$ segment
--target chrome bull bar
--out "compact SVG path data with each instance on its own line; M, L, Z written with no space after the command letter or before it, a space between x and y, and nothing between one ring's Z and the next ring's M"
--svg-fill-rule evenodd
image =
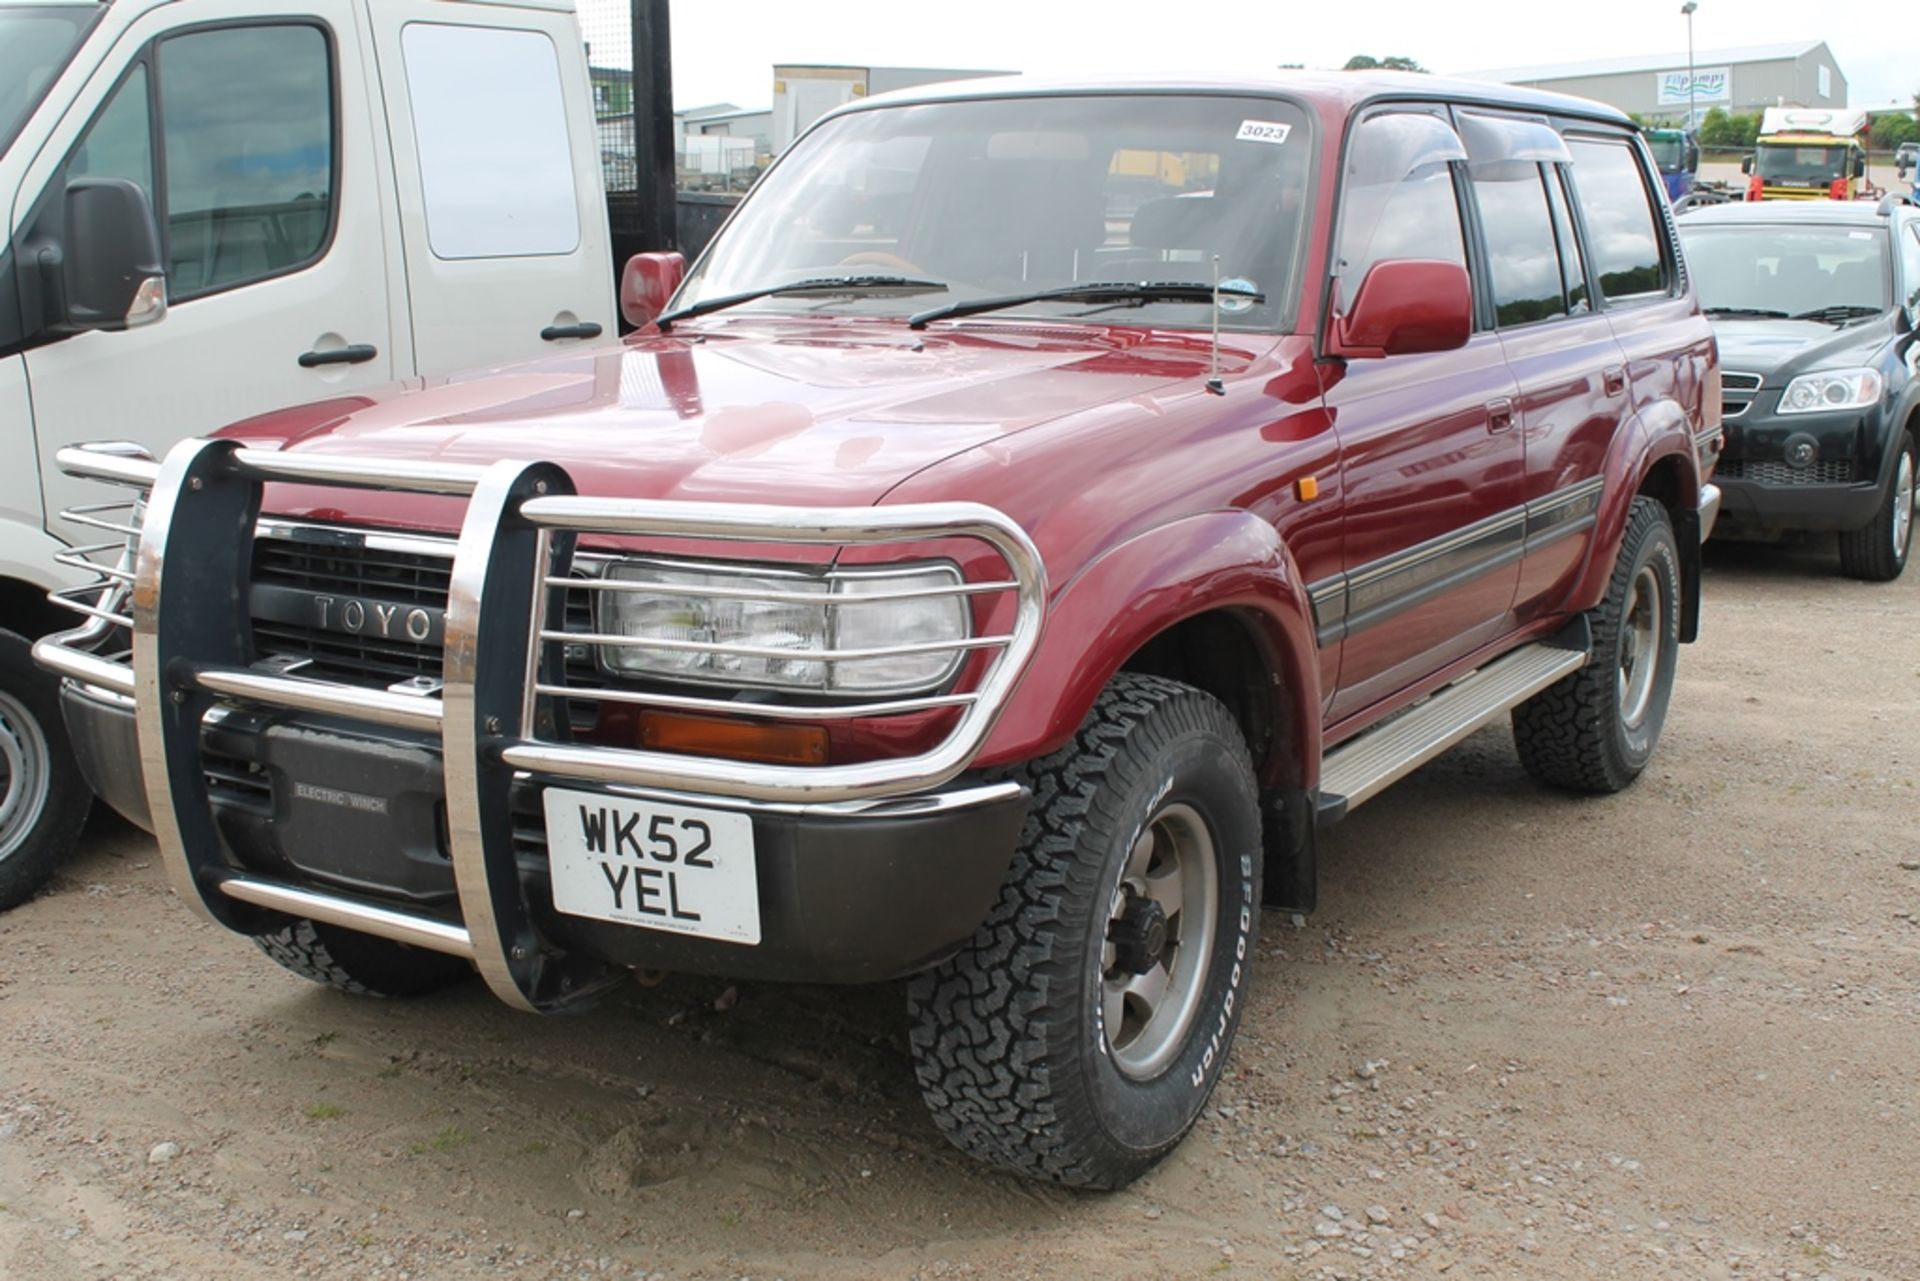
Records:
M188 440L159 463L87 448L61 450L58 462L73 475L149 490L129 584L104 567L93 601L66 596L60 602L90 615L86 625L37 644L35 658L66 678L133 698L149 813L170 883L205 918L239 932L259 933L261 909L305 916L470 959L499 999L526 1011L558 1008L613 977L587 958L568 957L543 941L532 919L516 863L509 796L517 773L786 806L848 807L926 792L960 775L977 755L1037 646L1046 593L1043 563L1026 533L1000 512L975 504L816 509L578 497L566 471L550 463L507 460L480 467L315 457L244 448L232 441ZM850 765L782 766L540 740L536 711L542 699L590 697L818 720L820 706L741 705L691 696L574 689L552 670L556 641L582 639L547 620L562 617L574 539L580 532L726 542L864 546L969 538L995 551L1008 572L991 583L956 583L952 594L1013 593L1013 622L1005 633L954 646L985 661L972 691L833 706L829 714L845 718L955 709L958 718L938 744L920 755ZM459 924L262 877L225 861L201 758L200 727L215 708L234 702L304 711L439 736ZM270 481L465 496L469 503L453 553L439 700L281 674L255 667L246 596L263 487ZM131 625L131 668L89 651L107 633Z

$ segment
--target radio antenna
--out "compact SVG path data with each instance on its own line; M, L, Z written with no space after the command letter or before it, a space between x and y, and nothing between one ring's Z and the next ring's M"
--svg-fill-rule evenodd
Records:
M1221 303L1220 298L1220 257L1215 253L1212 257L1213 285L1211 295L1211 341L1209 367L1209 375L1205 384L1206 391L1215 395L1225 395L1224 383L1219 374L1219 346Z

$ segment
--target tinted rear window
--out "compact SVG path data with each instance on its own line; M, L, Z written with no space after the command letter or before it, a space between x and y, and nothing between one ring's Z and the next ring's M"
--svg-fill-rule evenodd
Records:
M1650 195L1637 159L1626 142L1568 138L1569 149L1574 158L1573 179L1586 228L1590 252L1602 296L1611 299L1664 292L1668 284Z

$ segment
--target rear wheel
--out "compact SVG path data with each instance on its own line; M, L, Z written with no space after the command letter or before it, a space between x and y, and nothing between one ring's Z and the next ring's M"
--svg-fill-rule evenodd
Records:
M1068 749L1023 769L1035 803L1001 899L966 949L910 984L911 1042L922 1092L937 1124L958 1147L979 1158L1018 1173L1082 1187L1124 1187L1165 1155L1189 1130L1224 1067L1244 1004L1260 905L1260 823L1257 791L1246 745L1227 708L1205 692L1167 679L1127 673L1115 678Z
M1839 541L1842 570L1848 576L1869 581L1891 581L1903 572L1913 541L1916 491L1916 444L1911 434L1902 433L1890 486L1874 519L1863 529L1841 533Z
M1644 768L1656 747L1671 694L1678 652L1681 572L1675 535L1664 507L1649 497L1635 498L1608 592L1600 607L1589 615L1594 650L1587 665L1516 707L1511 715L1515 741L1523 766L1537 779L1550 785L1597 793L1618 792L1630 784Z
M414 947L324 923L301 919L275 932L252 937L256 945L274 961L301 977L351 994L381 997L404 997L422 995L447 987L473 973L471 966L462 959Z
M93 799L73 758L59 708L56 682L35 668L27 639L0 629L0 911L24 902L43 884L77 841Z

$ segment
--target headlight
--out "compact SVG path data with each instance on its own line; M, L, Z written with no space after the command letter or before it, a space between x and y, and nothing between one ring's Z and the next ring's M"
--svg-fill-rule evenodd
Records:
M969 620L961 594L918 595L960 585L959 572L950 565L925 565L813 575L619 561L606 570L608 579L635 583L633 587L598 591L596 628L600 633L666 643L601 647L603 664L617 674L718 685L832 693L907 692L939 686L952 676L966 651L922 647L966 640ZM834 652L910 647L908 652L839 659Z
M1830 411L1870 406L1878 402L1884 390L1884 382L1879 371L1865 368L1822 371L1798 376L1789 383L1781 398L1778 414L1791 414Z

